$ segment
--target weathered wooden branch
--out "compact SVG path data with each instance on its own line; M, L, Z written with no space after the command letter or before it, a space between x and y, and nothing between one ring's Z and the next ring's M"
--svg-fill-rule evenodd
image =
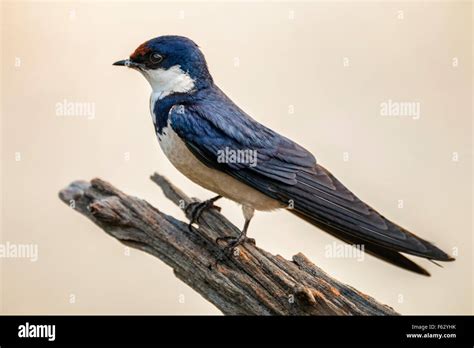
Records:
M186 223L163 213L144 200L126 195L105 181L99 179L95 179L90 182L80 181L73 182L59 193L60 199L90 219L106 232L125 244L149 253L159 258L173 269L176 276L195 290L225 314L234 315L397 315L393 309L376 301L371 297L330 277L300 253L294 256L292 262L278 255L274 255L250 243L239 246L231 252L225 249L226 241L215 242L217 237L238 235L239 229L231 223L215 209L205 211L199 221L199 227L190 232ZM160 175L155 174L150 178L160 186L166 197L182 208L189 218L188 204L196 200L189 197Z

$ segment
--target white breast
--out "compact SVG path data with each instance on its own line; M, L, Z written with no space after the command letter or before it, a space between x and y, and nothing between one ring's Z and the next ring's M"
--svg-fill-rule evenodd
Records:
M168 95L179 92L184 93L192 91L195 86L195 82L188 73L184 72L178 64L167 69L145 69L140 71L150 84L156 99L161 99Z
M191 180L201 186L216 193L243 205L252 207L257 210L271 210L283 207L281 203L244 184L230 176L217 170L208 167L198 160L186 146L184 143L169 125L163 129L162 135L158 135L160 146L167 157L170 161L177 169Z

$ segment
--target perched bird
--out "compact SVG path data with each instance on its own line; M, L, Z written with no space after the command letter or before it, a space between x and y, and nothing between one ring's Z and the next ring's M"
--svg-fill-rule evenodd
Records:
M228 242L231 247L245 242L248 227L255 210L268 211L285 207L292 213L347 243L364 245L366 252L395 265L425 275L430 275L426 270L401 254L401 252L439 261L450 261L454 259L432 244L390 221L359 199L327 170L318 164L314 156L300 145L257 122L235 104L215 85L203 54L196 44L188 38L179 36L160 36L141 44L128 59L115 62L114 65L125 66L140 72L151 85L150 109L153 122L160 146L173 165L191 180L205 188L218 194L215 198L202 203L197 207L190 226L205 208L211 207L218 198L226 197L242 205L245 221L241 236Z

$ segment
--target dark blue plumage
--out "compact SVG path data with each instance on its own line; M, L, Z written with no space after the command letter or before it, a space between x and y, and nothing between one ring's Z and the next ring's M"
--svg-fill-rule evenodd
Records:
M187 38L179 36L168 36L163 36L152 39L145 43L152 52L158 52L163 56L163 60L160 64L160 68L164 69L168 69L174 66L179 65L183 71L188 72L195 80L197 90L204 88L213 84L213 79L209 72L204 56L195 43Z
M325 169L317 164L313 156L302 147L253 120L228 99L221 91L216 88L207 92L210 97L182 108L178 114L179 108L173 109L170 114L171 126L196 156L208 165L221 170L267 195L287 205L291 199L294 203L294 212L299 215L323 228L331 226L337 228L341 236L349 240L353 238L406 252L421 256L429 255L431 258L444 260L448 257L445 253L386 219L356 197ZM218 150L226 146L235 149L251 148L258 152L258 166L252 167L241 164L217 163Z
M153 86L159 85L158 97L152 106L157 135L162 135L169 126L195 157L208 167L230 176L282 205L292 202L291 212L348 243L364 244L367 252L396 265L423 274L428 274L425 270L398 252L403 252L435 260L448 261L453 259L441 250L385 218L354 195L328 171L317 163L313 155L298 144L255 121L236 105L214 84L203 55L196 44L187 38L176 36L162 36L142 44L131 56L129 60L117 62L116 65L124 65L140 70ZM218 160L219 152L225 149L255 151L257 160L256 166L243 162L222 162ZM163 80L167 73L174 72L167 77L173 81ZM250 220L246 218L245 232ZM167 89L161 87L163 83Z
M181 138L185 140L186 144L196 150L202 151L206 158L213 161L217 167L224 167L217 162L218 151L226 147L236 150L243 150L250 149L255 151L257 155L257 166L251 168L249 163L227 163L226 166L232 169L241 169L245 168L276 180L289 184L296 184L295 169L311 168L317 163L312 154L292 141L282 136L252 119L237 106L216 86L213 86L203 92L198 93L192 104L181 104L183 108L175 108L170 114L171 126ZM200 96L205 93L205 98Z

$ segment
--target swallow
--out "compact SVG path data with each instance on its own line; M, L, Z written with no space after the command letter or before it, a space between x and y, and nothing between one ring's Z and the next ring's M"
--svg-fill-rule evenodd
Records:
M127 67L140 72L151 85L150 110L155 130L161 149L172 164L182 173L195 183L217 194L214 198L199 204L190 225L194 222L203 210L212 206L216 200L225 197L241 205L245 221L244 226L239 237L227 241L232 248L247 241L247 231L255 210L264 211L284 209L349 244L363 245L366 252L401 268L425 275L429 275L428 271L400 253L413 255L431 260L450 261L455 260L442 250L386 218L361 200L320 164L310 152L295 142L254 120L233 102L214 82L202 51L193 41L185 37L171 35L157 37L138 46L128 59L117 61L113 65Z

